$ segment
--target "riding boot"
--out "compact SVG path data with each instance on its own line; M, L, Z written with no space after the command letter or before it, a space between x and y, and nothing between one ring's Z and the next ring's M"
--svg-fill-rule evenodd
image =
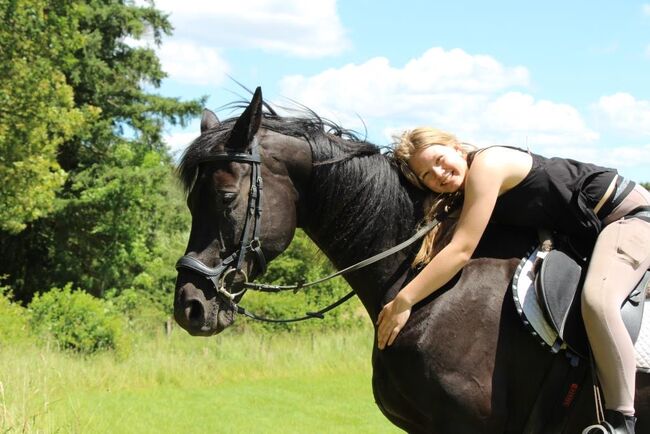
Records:
M613 434L635 434L635 429L636 417L632 416L628 416L618 411L612 410L605 410L605 419L613 428Z

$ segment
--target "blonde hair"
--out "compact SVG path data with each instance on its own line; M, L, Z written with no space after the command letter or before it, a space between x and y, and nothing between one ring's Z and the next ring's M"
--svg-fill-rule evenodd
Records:
M431 194L424 203L424 224L437 219L441 222L426 235L418 252L412 264L414 268L428 264L433 258L450 240L457 220L455 216L462 201L462 194L460 191L452 194ZM461 142L452 134L432 127L421 127L405 131L401 136L395 137L393 149L393 157L404 176L415 186L423 190L427 189L408 165L410 158L418 152L434 145L441 145L451 147L462 152L465 157L472 151L476 150L474 146Z

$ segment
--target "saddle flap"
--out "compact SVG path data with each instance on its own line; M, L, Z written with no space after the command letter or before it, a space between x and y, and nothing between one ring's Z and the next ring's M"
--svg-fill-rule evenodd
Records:
M565 331L565 326L572 306L576 300L582 272L582 268L578 263L565 253L559 250L553 250L546 255L543 261L536 279L536 287L538 296L542 303L552 325L558 332L562 338Z

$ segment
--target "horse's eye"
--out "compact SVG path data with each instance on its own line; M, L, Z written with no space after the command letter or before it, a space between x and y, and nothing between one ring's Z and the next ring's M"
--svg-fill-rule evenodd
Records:
M219 190L219 195L224 205L230 205L237 197L237 193L232 192L220 191Z

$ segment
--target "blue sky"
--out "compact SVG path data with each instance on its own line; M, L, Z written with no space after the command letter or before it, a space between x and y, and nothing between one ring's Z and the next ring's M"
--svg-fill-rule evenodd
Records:
M266 100L284 106L291 98L350 129L367 130L369 140L379 145L389 145L392 135L419 125L435 126L455 133L460 139L481 146L504 144L523 146L548 156L564 156L618 168L622 174L638 181L650 181L650 3L631 1L462 1L279 0L157 1L155 6L169 13L176 32L159 47L159 55L169 76L158 91L165 95L186 98L209 95L207 106L214 110L246 94L228 76L251 88L261 86ZM178 152L198 134L198 119L186 129L168 127L167 140L173 152ZM229 112L217 112L222 119L233 115Z

